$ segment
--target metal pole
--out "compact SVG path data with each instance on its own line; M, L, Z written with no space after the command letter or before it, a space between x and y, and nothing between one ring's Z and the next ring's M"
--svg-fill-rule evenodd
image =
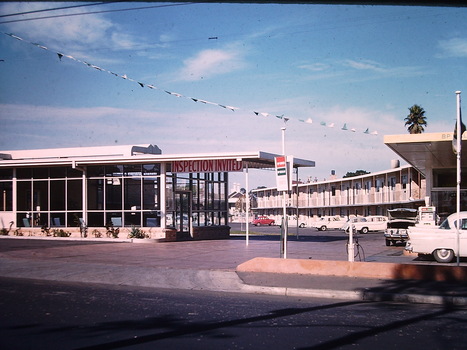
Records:
M246 186L246 232L246 244L248 247L249 243L249 212L250 208L249 195L249 181L248 164L246 164L246 169L245 167L246 175L246 180L245 178Z
M297 220L296 235L297 241L299 237L299 177L298 170L299 168L297 166L296 171L296 199L297 197L296 204L296 210Z
M283 190L283 213L282 228L281 232L282 236L281 242L282 240L282 248L281 250L282 256L285 260L287 257L287 237L288 233L287 220L286 201L287 191ZM282 131L282 153L284 157L286 157L285 148L285 131L286 129L284 125L281 129ZM287 161L286 159L286 163L287 165Z
M457 103L457 124L456 122L457 130L457 150L456 154L457 162L457 201L456 205L457 215L457 225L456 229L457 237L457 248L456 246L457 266L461 265L460 264L460 213L461 199L460 195L461 177L461 151L462 129L461 121L460 104L460 97L461 91L456 91Z
M353 241L354 225L350 225L349 232L348 252L348 260L349 262L353 262L354 260L354 246Z

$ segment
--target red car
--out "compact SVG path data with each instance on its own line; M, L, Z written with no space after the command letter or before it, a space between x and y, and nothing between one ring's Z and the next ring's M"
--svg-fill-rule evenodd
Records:
M268 226L274 225L275 222L276 221L265 216L261 216L251 222L253 223L252 224L256 226L265 225L270 225Z

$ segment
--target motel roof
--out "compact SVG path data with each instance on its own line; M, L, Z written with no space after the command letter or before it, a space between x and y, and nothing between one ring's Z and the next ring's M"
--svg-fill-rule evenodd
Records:
M211 160L220 159L224 160L233 159L239 161L243 161L244 167L260 169L271 168L275 168L275 158L280 155L261 151L226 153L186 154L173 154L163 155L158 147L153 145L125 145L121 146L95 147L60 148L25 150L0 151L0 167L20 167L43 166L55 166L59 165L76 167L90 165L145 163L182 161L203 160ZM293 158L293 167L315 167L315 161Z

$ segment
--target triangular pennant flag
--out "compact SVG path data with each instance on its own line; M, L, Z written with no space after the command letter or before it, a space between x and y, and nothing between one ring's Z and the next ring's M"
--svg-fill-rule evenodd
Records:
M335 123L330 123L328 126L328 127L333 128L335 125Z
M198 102L198 99L194 98L190 98L195 102Z
M369 134L369 129L367 128L364 132L365 134Z
M357 129L353 128L351 129L350 130L350 131L355 132L357 131L355 130Z
M138 82L139 85L143 88L144 88L144 84L140 82Z
M259 112L253 111L254 114L258 116L259 114Z
M372 133L371 131L371 135L378 135L378 132L377 131L373 131Z
M340 129L344 130L348 130L346 123L345 123L343 127Z
M17 36L10 33L4 33L6 34L13 38L18 40L23 41L23 39Z
M59 53L56 54L58 55L60 62L63 56L63 54Z
M326 126L326 122L320 122L321 127L322 126Z
M309 118L304 122L307 123L312 124L313 122L314 121L310 118Z
M290 119L289 118L284 117L284 121L286 122Z
M37 43L31 43L34 45L42 49L47 50L48 50L48 48Z

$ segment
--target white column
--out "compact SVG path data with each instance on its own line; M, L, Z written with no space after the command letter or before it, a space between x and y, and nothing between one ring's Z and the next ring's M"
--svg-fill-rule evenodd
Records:
M249 179L248 164L247 162L245 169L246 197L246 244L248 247L249 243L249 224L250 220L249 215L250 206L249 195Z
M165 229L166 227L166 162L165 164L164 162L160 164L160 211L161 229Z

